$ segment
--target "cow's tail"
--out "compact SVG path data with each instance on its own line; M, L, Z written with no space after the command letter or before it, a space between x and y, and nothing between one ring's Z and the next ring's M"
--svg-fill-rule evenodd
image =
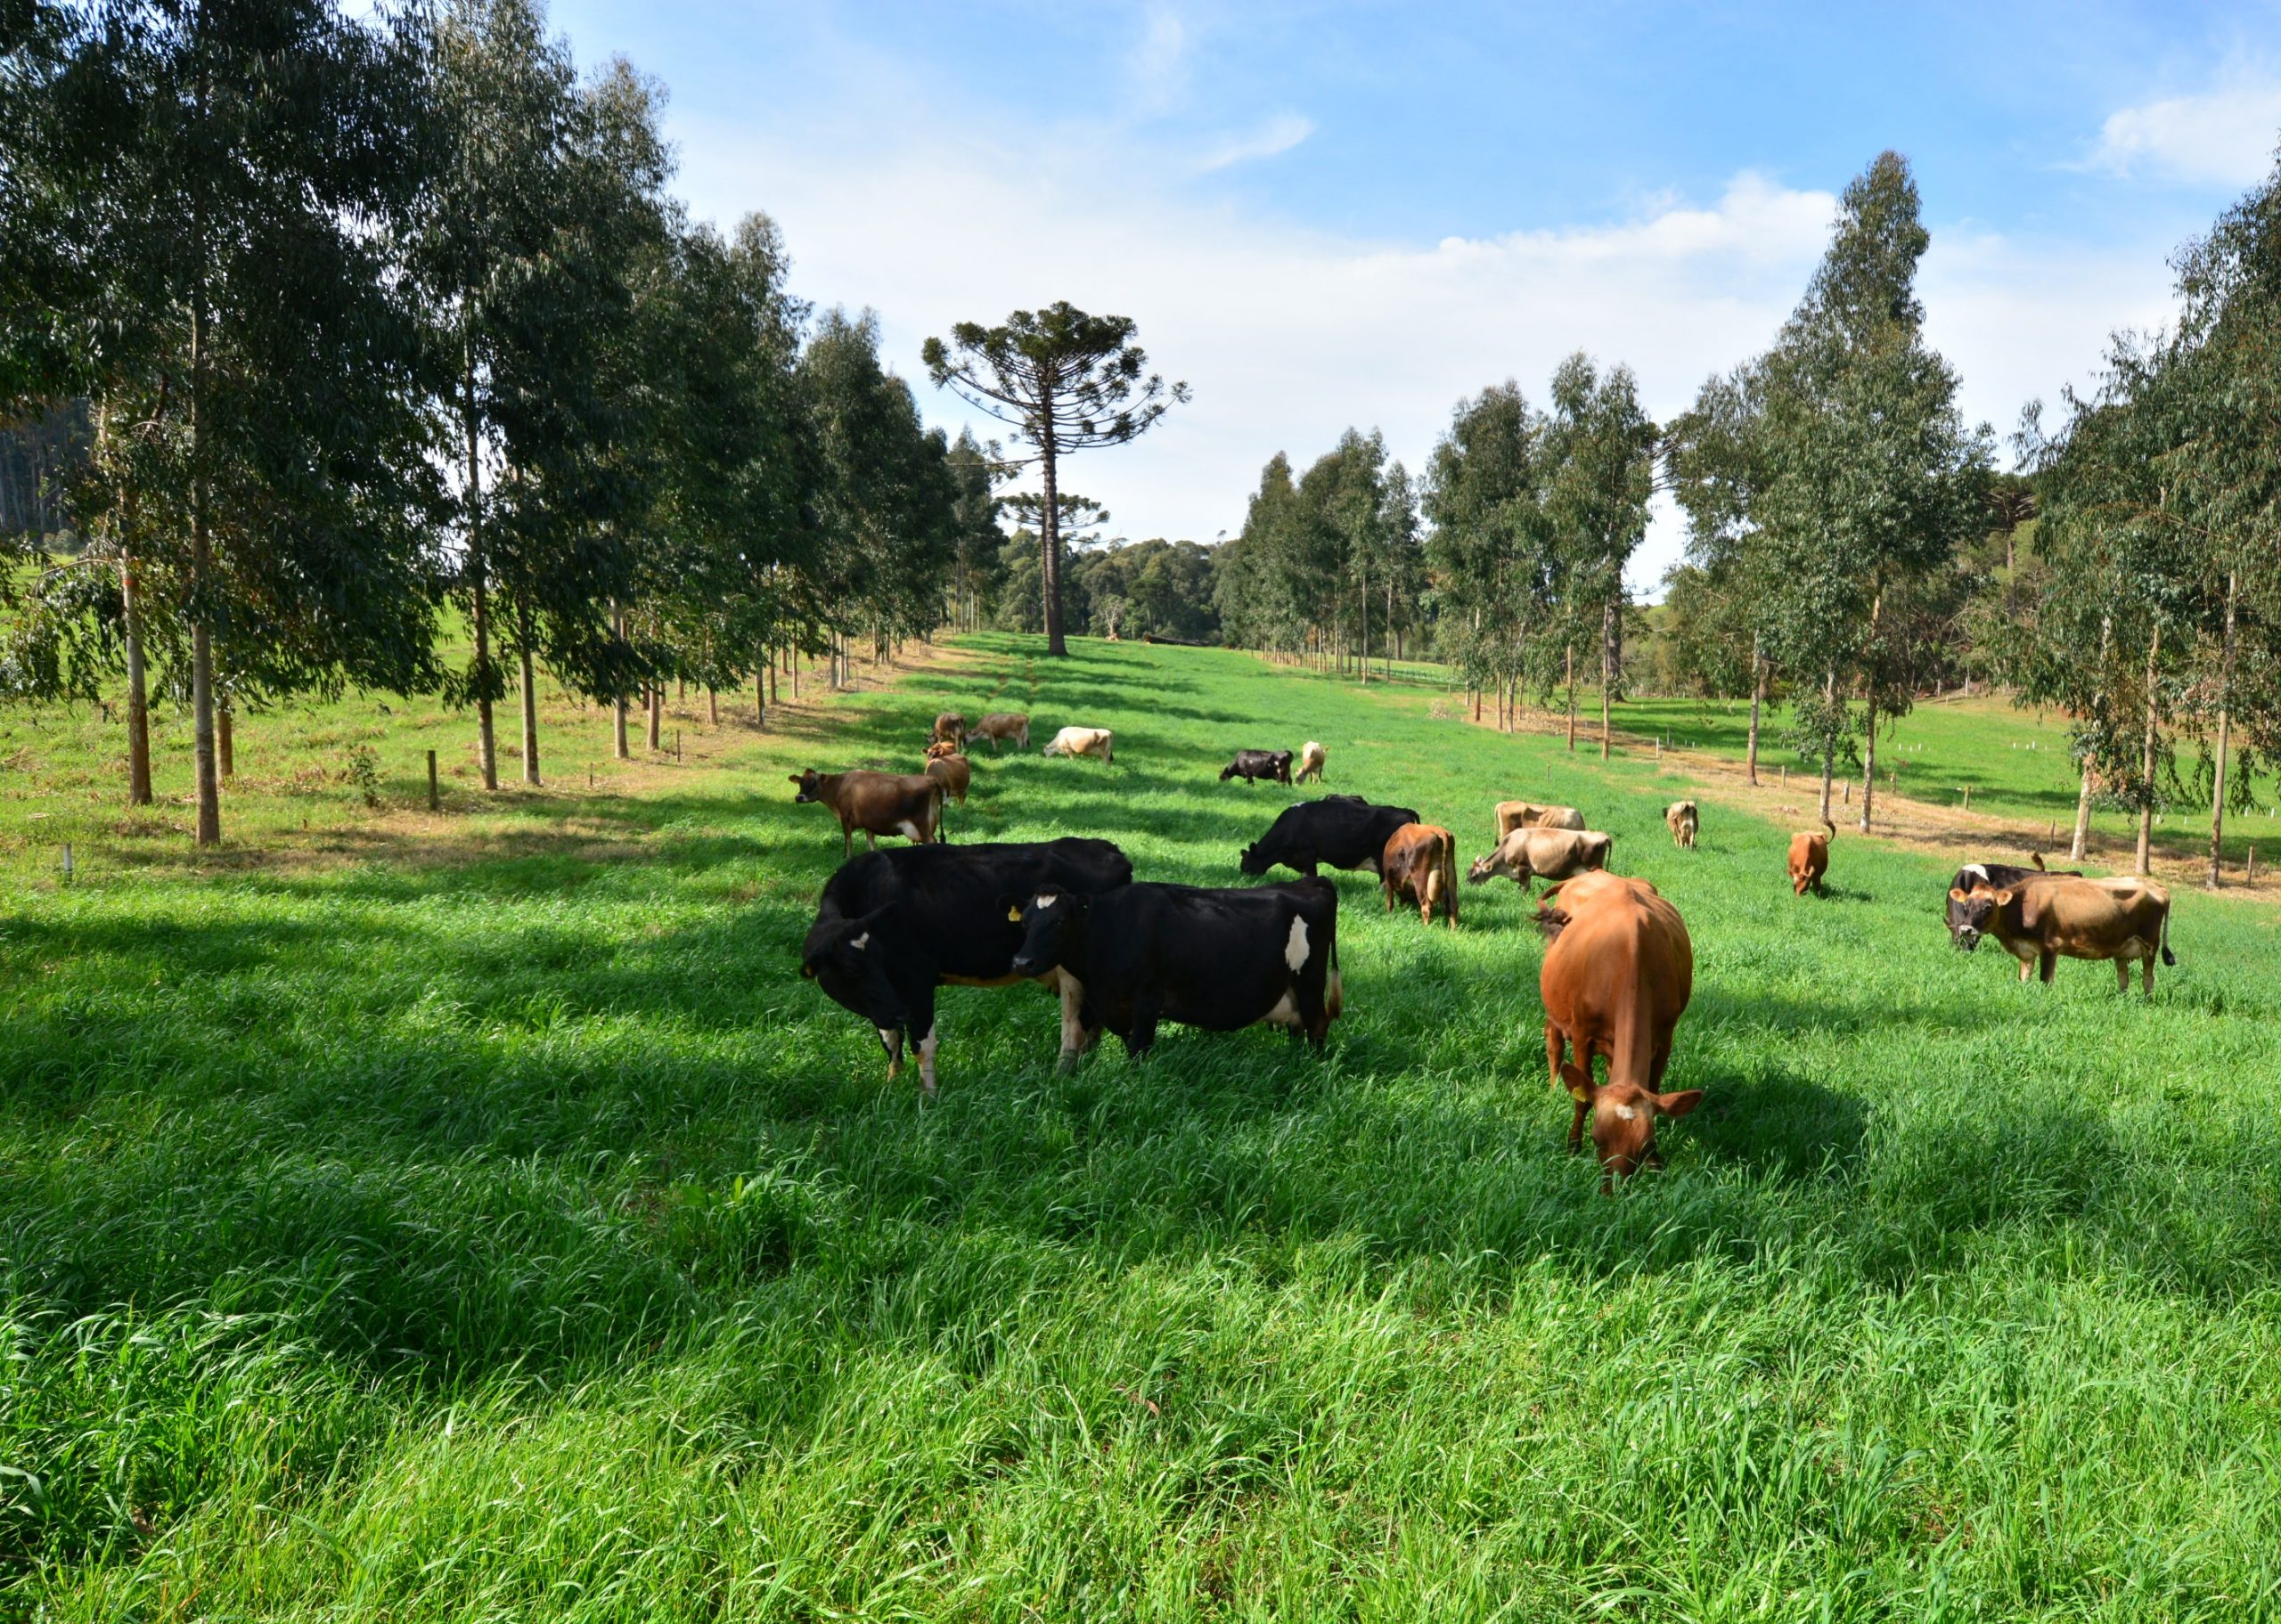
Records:
M2175 967L2177 962L2169 943L2171 909L2166 905L2163 910L2160 943L2161 958L2166 967Z
M945 785L940 778L935 778L930 787L931 838L937 843L944 843Z
M1453 927L1458 922L1459 902L1455 865L1454 838L1443 840L1439 863L1439 869L1448 921Z
M1834 822L1825 815L1821 820L1830 839L1835 839L1837 833L1837 828Z
M2030 855L2033 867L2040 872L2048 872L2044 855L2039 852L2031 852Z
M1334 912L1329 952L1329 973L1326 1000L1326 1008L1329 1017L1337 1019L1343 1010L1343 980L1340 971L1336 931L1336 919Z

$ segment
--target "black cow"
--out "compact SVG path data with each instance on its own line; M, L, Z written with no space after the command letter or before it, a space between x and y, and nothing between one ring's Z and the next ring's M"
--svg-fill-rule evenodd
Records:
M1956 900L1956 893L1970 894L1976 884L1983 884L1994 890L2010 889L2051 875L2080 877L2081 870L2052 871L2046 869L2041 853L2032 853L2032 868L1981 861L1964 866L1951 880L1945 919L1954 945L1968 951L1980 933L1968 918L1966 904Z
M1333 795L1288 807L1259 841L1243 851L1239 861L1245 875L1261 876L1279 862L1312 878L1321 865L1379 873L1386 843L1397 828L1421 820L1411 809L1374 804L1357 796Z
M1232 763L1223 769L1219 776L1222 782L1240 776L1249 784L1262 778L1287 785L1292 782L1293 752L1246 749L1236 752Z
M1088 896L1049 888L1033 893L1016 908L1026 938L1013 962L1017 972L1041 975L1057 968L1079 983L1079 1017L1088 1046L1102 1026L1116 1033L1135 1057L1152 1047L1159 1021L1168 1020L1215 1031L1231 1031L1263 1022L1281 1025L1320 1049L1344 1001L1336 952L1337 894L1329 881L1315 878L1253 888L1220 889L1141 882ZM1080 1052L1065 1042L1061 1064L1068 1068Z
M888 1056L890 1078L899 1074L905 1032L919 1053L923 1090L931 1097L936 1088L934 993L939 984L1000 985L1033 977L1061 992L1065 1048L1075 1041L1077 1009L1075 986L1058 974L1018 973L1012 966L1025 933L1008 918L1004 897L1058 886L1076 896L1107 892L1130 883L1132 865L1114 843L1070 836L1041 844L924 845L864 853L844 864L826 884L803 950L802 972L837 1002L873 1024Z

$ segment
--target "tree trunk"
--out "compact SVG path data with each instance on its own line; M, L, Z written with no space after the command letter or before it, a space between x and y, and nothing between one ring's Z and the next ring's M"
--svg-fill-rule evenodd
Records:
M519 649L522 737L523 779L527 785L538 788L542 783L536 699L535 664L530 645L531 633L527 608L521 616L523 622Z
M1826 674L1824 725L1825 743L1821 775L1819 812L1824 821L1829 819L1834 767L1834 741L1829 730L1833 727L1835 710L1835 673L1833 665Z
M756 726L764 730L767 722L768 690L773 679L773 662L772 668L756 674Z
M151 805L153 802L150 747L146 670L141 634L139 592L132 560L122 557L120 567L127 667L127 722L128 739L130 805Z
M2078 804L2069 856L2071 861L2079 861L2083 859L2087 846L2094 779L2094 763L2087 755L2083 764ZM2112 615L2103 616L2097 669L2104 674L2112 631Z
M1751 714L1746 749L1746 781L1754 788L1758 783L1757 770L1762 709L1766 686L1765 665L1759 641L1754 637L1752 656L1754 681Z
M1381 662L1381 677L1389 684L1392 681L1392 663L1398 656L1400 638L1394 625L1394 594L1393 578L1389 573L1386 589L1386 642Z
M2221 650L2216 754L2214 768L2210 858L2208 885L2214 889L2221 885L2221 849L2230 725L2230 696L2236 638L2237 570L2229 570Z
M2157 736L2157 665L2162 630L2158 621L2151 635L2146 680L2146 714L2142 750L2142 791L2144 797L2137 837L2135 872L2141 877L2150 874L2151 836Z
M1611 744L1610 737L1613 682L1620 678L1622 654L1621 599L1612 597L1603 607L1601 693L1602 706L1601 755L1604 762L1609 758Z
M233 716L227 697L224 696L216 704L216 731L217 771L220 778L225 779L234 778Z
M197 812L195 842L200 847L218 845L220 838L218 779L217 770L211 634L202 609L192 622L192 679ZM208 486L206 466L207 414L203 409L206 318L202 284L192 291L192 383L190 410L193 435L190 493L192 521L192 602L197 603L211 563L211 536L208 507Z
M1566 682L1567 704L1567 748L1573 753L1575 746L1577 708L1574 665L1573 641L1565 650Z
M471 346L463 346L464 425L469 551L468 566L472 579L472 625L478 727L478 757L485 789L495 792L498 784L489 637L487 583L480 526L479 437Z
M615 759L630 760L627 697L622 688L613 697ZM611 609L614 630L620 642L625 642L626 631L625 617L622 608L613 602Z
M1065 657L1067 652L1062 616L1059 525L1058 505L1058 448L1051 424L1052 404L1050 396L1044 403L1040 420L1045 426L1039 441L1042 488L1041 537L1043 616L1049 657Z
M648 747L653 752L661 748L661 727L663 709L662 681L653 680L649 687L648 725Z
M1876 723L1877 710L1877 697L1876 690L1876 651L1877 630L1881 616L1882 595L1881 591L1873 600L1869 634L1868 664L1864 672L1864 685L1867 712L1866 715L1864 795L1858 827L1861 833L1870 832L1876 758Z
M707 688L709 722L716 726L719 722L719 713L717 691L709 682Z
M1369 629L1368 624L1369 595L1366 570L1361 574L1359 596L1360 614L1360 640L1358 647L1358 657L1361 682L1366 686L1369 681L1369 661L1368 657Z

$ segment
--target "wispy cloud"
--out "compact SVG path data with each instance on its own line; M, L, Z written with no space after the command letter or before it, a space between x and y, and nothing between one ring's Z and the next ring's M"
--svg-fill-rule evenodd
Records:
M2251 186L2269 171L2281 142L2281 73L2238 63L2228 69L2210 88L2118 110L2106 118L2087 166L2117 175L2154 175L2190 184L2233 188Z
M1177 100L1185 84L1188 54L1191 40L1190 31L1183 16L1167 4L1151 5L1145 13L1141 36L1127 57L1127 73L1132 98L1140 110L1157 111Z
M1312 119L1292 112L1275 116L1253 132L1230 138L1211 151L1198 165L1199 173L1210 173L1242 163L1272 157L1294 149L1312 135L1317 126Z

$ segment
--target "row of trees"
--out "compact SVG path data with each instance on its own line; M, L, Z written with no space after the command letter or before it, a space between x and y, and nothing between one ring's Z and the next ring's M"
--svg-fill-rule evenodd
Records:
M784 245L762 215L721 234L673 201L656 87L620 61L582 80L532 0L453 0L437 9L352 18L327 0L100 0L5 8L0 192L0 422L84 401L92 438L61 491L84 549L0 572L13 608L4 678L14 693L72 698L125 682L131 800L149 801L148 690L186 699L196 733L198 839L217 840L232 712L349 685L441 693L472 708L484 785L499 781L494 707L519 691L523 778L539 782L538 673L616 708L621 755L631 697L646 693L652 744L665 682L763 685L789 649L840 660L855 636L883 645L933 629L961 562L998 549L990 453L924 429L910 389L883 367L871 320L812 312L787 291Z

